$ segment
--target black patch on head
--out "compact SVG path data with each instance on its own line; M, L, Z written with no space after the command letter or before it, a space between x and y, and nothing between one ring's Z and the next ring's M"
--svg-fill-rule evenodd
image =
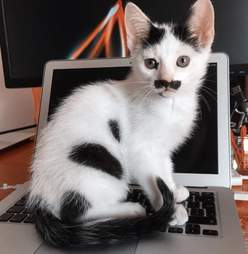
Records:
M75 222L78 217L84 215L90 207L91 206L89 202L86 200L84 196L79 193L72 191L68 191L63 195L62 200L62 204L60 210L60 214L61 220L66 222L71 223Z
M199 43L196 37L193 37L191 32L190 31L187 26L178 24L174 24L172 30L173 34L183 42L190 45L192 47L197 51L199 51L200 48Z
M150 24L150 27L149 32L146 38L143 39L143 48L144 48L155 45L156 44L160 43L160 42L165 34L165 29L163 28L159 28L155 26L152 24Z
M115 120L109 120L108 124L112 133L113 137L119 142L120 142L120 131L118 122Z
M73 161L79 164L81 164L95 168L103 171L119 179L121 178L123 172L122 169L120 162L104 147L100 145L96 144L81 144L83 145L78 145L73 147L69 155L69 158Z

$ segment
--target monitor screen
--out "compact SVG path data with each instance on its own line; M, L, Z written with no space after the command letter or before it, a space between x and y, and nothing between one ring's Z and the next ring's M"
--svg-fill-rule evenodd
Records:
M127 0L95 0L87 1L77 0L71 1L27 0L23 1L15 0L1 0L0 31L1 49L6 86L9 87L21 87L40 86L42 81L42 76L44 64L49 60L62 59L71 59L105 57L123 57L128 55L125 38L123 11ZM213 48L214 51L219 51L229 53L231 65L239 70L245 70L248 63L248 52L247 48L248 42L248 17L247 13L248 7L248 0L242 0L234 1L232 0L217 0L213 2L216 14L216 36ZM164 22L170 21L181 22L185 19L194 0L170 0L166 1L162 0L133 0L153 21Z
M191 136L183 146L174 154L173 159L175 166L175 173L218 174L218 154L217 117L217 63L210 63L208 69L208 73L205 81L200 91L199 100L200 104L198 117L193 131ZM53 75L48 115L48 121L61 102L76 88L85 84L91 83L95 81L110 79L123 79L129 71L129 67L113 67L109 68L76 69L54 70Z

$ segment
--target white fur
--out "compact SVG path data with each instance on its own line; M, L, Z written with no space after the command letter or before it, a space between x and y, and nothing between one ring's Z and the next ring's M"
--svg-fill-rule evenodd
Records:
M46 206L58 217L62 195L69 190L74 190L80 193L92 204L85 217L90 218L98 218L134 216L138 214L144 214L144 209L137 204L129 203L121 203L126 197L129 183L134 181L142 186L156 210L161 206L161 198L155 182L156 177L160 176L174 193L176 201L180 202L188 197L188 191L181 186L178 190L172 176L173 166L170 155L190 136L197 114L198 97L197 93L206 70L210 47L203 48L198 52L188 45L181 41L172 34L170 25L162 25L166 30L166 35L161 42L153 47L147 47L144 51L133 34L129 34L135 30L128 27L130 44L132 44L131 52L133 57L133 70L127 79L121 82L109 81L77 89L70 97L66 99L43 131L37 148L32 168L31 199L38 195L43 200L42 204ZM121 162L124 174L121 180L106 173L89 167L77 164L68 159L72 146L83 143L96 143L104 146ZM160 78L183 81L179 90L165 92L156 90L152 82ZM106 123L111 119L117 120L120 126L121 140L119 144L112 135ZM173 224L183 224L187 219L187 213L183 207L177 205ZM147 69L144 64L144 58L155 58L159 63L158 71ZM189 66L185 68L181 68L176 65L176 59L182 55L188 55L191 60ZM144 19L143 13L139 18ZM163 92L163 97L158 94Z

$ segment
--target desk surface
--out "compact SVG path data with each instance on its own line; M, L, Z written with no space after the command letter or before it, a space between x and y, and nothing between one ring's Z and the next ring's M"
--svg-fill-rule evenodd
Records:
M26 182L29 178L30 177L29 166L32 159L32 156L34 148L34 142L32 141L27 141L27 142L19 144L13 147L6 150L0 152L0 185L4 184L2 183L6 183L9 185L13 185L20 184ZM14 190L0 190L0 200L7 196L7 195L13 191Z
M0 152L0 184L7 183L10 185L13 185L23 183L30 178L29 166L32 159L34 148L34 141L29 141L24 143L20 144L5 151ZM236 205L240 219L240 221L244 235L245 245L246 243L247 254L248 254L248 201L236 201ZM0 190L0 200L7 196L12 190ZM248 180L247 182L247 191L248 189Z

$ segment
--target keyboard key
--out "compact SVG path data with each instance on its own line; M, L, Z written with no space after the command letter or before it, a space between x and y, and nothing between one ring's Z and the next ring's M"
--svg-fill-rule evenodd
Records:
M25 207L23 206L18 206L14 205L14 206L10 208L7 212L8 213L19 213L25 209Z
M198 191L196 195L196 193L190 193L190 195L188 199L189 202L199 202L200 200L200 195Z
M205 217L205 224L208 225L217 225L217 221L215 217Z
M171 233L183 233L183 228L177 227L169 227L168 232Z
M206 216L209 217L216 217L216 213L215 208L206 208Z
M218 231L216 230L211 230L205 229L202 231L203 235L207 235L218 236Z
M26 207L21 213L28 214L32 214L32 210Z
M200 196L200 193L196 191L190 191L190 195Z
M214 193L210 192L202 192L201 196L204 197L214 197Z
M22 222L27 223L34 223L34 217L31 215L30 215Z
M205 208L215 208L215 203L213 202L204 202L206 201L202 202L202 207Z
M15 215L8 221L13 222L20 222L25 218L26 218L27 215L25 214L17 214Z
M0 216L0 222L5 222L9 220L14 214L8 213L4 213L4 214Z
M200 207L200 203L198 202L190 202L189 200L187 207L190 208L199 208Z
M18 206L25 206L26 202L26 199L23 198L19 200L15 205Z
M21 213L25 214L29 214L30 213L26 207Z
M195 224L191 224L187 223L185 229L185 233L188 234L200 234L201 230L200 225Z
M214 197L201 197L201 201L207 203L209 202L210 203L216 202L215 201Z
M192 216L194 216L203 217L204 213L204 210L203 209L193 208L192 207L190 214Z
M201 217L193 216L189 216L189 220L188 221L189 223L193 223L207 225L217 225L217 221L215 217Z

